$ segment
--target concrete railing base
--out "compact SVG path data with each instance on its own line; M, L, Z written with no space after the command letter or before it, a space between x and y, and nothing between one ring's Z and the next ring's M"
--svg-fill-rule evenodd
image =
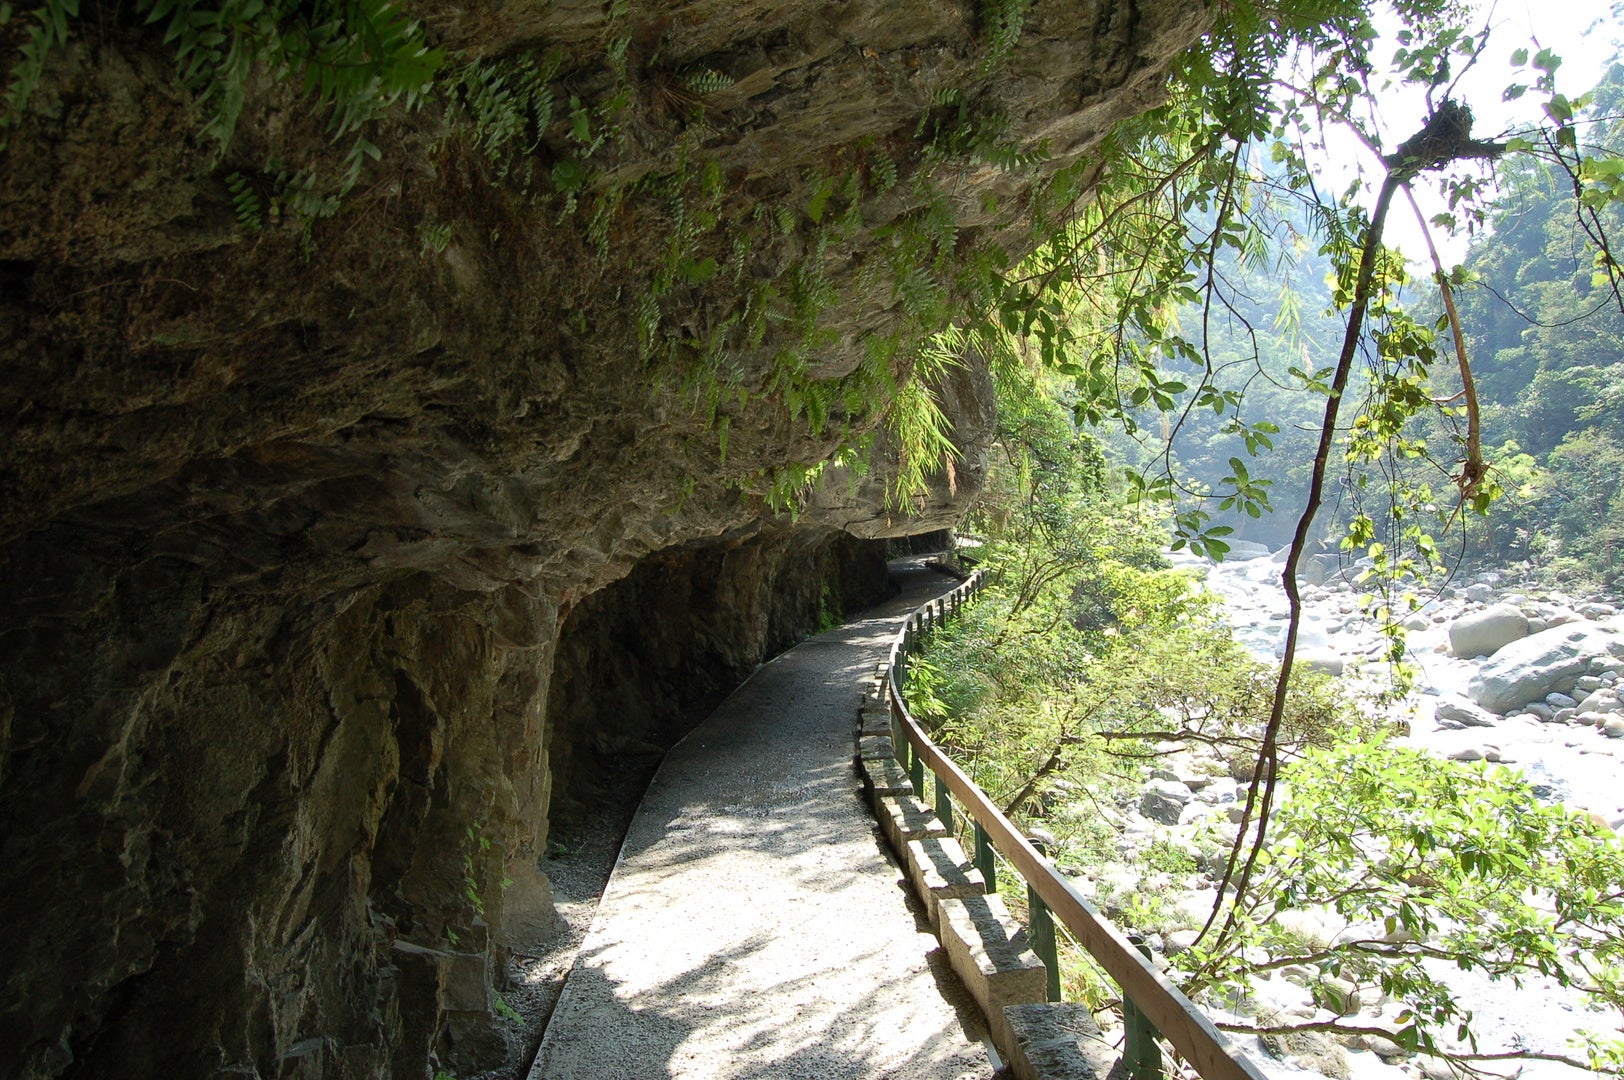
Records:
M909 794L882 797L876 806L876 814L894 852L898 852L900 858L905 858L906 847L910 841L936 837L948 837L949 831L927 804Z
M1006 1006L1045 1001L1047 977L1046 968L1027 945L1026 931L1011 917L1000 896L987 893L985 880L931 808L914 795L910 779L895 758L878 751L891 745L889 738L862 736L856 760L864 779L864 789L891 847L924 907L953 969L987 1019L988 1032L1000 1053L1013 1062L1021 1052L1003 1012Z
M1005 1006L1043 1002L1046 998L1047 970L1028 945L1026 930L1013 920L1001 898L994 893L974 897L942 900L938 903L939 937L953 968L987 1018L994 1043L1008 1058L1016 1048L1004 1012Z
M1104 1080L1111 1075L1120 1058L1118 1051L1103 1037L1089 1010L1081 1004L1062 1002L1006 1006L1004 1010L1005 1021L1011 1037L1011 1046L1006 1058L1017 1080Z
M950 837L910 841L906 848L905 862L914 890L927 907L931 927L940 935L938 903L946 899L960 899L987 895L985 880L979 870L975 869L958 842Z
M871 684L865 676L863 699L857 715L857 764L866 795L898 861L924 907L954 971L984 1014L990 1037L1019 1080L1104 1080L1120 1055L1104 1043L1086 1006L1047 1002L1047 970L1028 945L1026 931L1010 915L1001 897L988 893L983 876L929 805L917 798L909 774L896 758L885 688L890 666L881 664ZM928 608L928 619L939 622L946 609Z

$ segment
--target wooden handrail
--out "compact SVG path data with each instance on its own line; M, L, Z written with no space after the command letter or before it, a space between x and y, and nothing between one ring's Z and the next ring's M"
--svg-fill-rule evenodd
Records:
M995 846L1121 989L1125 998L1131 1001L1205 1080L1266 1080L1265 1074L1212 1024L1204 1014L1058 873L979 788L921 729L908 711L898 681L898 662L910 650L917 620L910 618L891 646L887 694L893 722L913 750L988 834ZM979 570L953 592L971 596L984 582L984 571Z

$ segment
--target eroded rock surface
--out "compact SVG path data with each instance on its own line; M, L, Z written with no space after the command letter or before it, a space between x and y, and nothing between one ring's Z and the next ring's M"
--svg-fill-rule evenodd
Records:
M110 8L55 55L5 156L0 200L0 753L0 1076L416 1076L488 1063L485 987L500 976L502 950L549 919L547 884L537 868L553 803L589 756L664 737L683 709L820 620L833 597L848 605L872 593L880 549L840 536L895 537L949 524L975 488L991 417L984 371L972 355L941 384L962 464L905 511L885 504L885 476L900 452L880 441L877 470L854 485L830 477L798 518L781 516L764 500L782 466L822 460L847 437L879 428L877 402L835 400L819 424L786 388L785 349L807 336L789 299L814 269L819 303L803 386L860 370L877 335L905 337L909 313L883 266L900 223L947 208L955 244L937 260L1025 246L1031 186L1156 98L1159 70L1208 18L1200 6L1156 0L1034 5L1008 64L989 75L976 4L747 3L410 5L459 56L496 58L558 45L558 98L600 102L614 90L605 42L624 33L631 104L578 212L557 195L500 178L465 121L439 105L389 118L373 136L384 154L334 217L304 226L284 214L252 233L233 217L230 175L272 191L274 159L337 161L321 121L291 87L255 86L231 149L218 157L155 29ZM826 239L806 207L829 175L872 175L882 151L906 182L924 163L919 121L957 87L1023 148L1047 139L1049 164L1010 173L962 156L934 160L936 205L904 181L831 202L852 228ZM637 311L670 253L690 169L713 167L717 221L679 253L731 269L682 278L655 297L655 350ZM775 287L782 315L737 338L724 370L690 343L717 339L755 285ZM660 80L700 67L727 76L698 128ZM571 149L561 112L532 151L543 176Z

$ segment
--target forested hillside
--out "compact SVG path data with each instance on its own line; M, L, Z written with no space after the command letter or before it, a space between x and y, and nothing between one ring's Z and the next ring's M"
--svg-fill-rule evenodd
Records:
M1499 170L1500 195L1488 231L1472 245L1466 263L1474 284L1461 292L1461 307L1484 411L1485 442L1495 447L1508 497L1499 523L1479 537L1475 552L1494 559L1526 559L1561 571L1578 570L1616 583L1624 537L1624 504L1619 476L1624 475L1624 303L1595 255L1595 238L1605 235L1615 243L1624 228L1624 214L1594 196L1576 202L1572 179L1535 158L1512 157ZM1624 151L1624 67L1614 66L1595 91L1585 132L1596 150Z
M1624 303L1604 268L1598 246L1615 245L1624 225L1624 213L1603 197L1619 177L1602 164L1583 204L1575 198L1575 179L1545 156L1515 152L1496 164L1487 214L1467 252L1456 298L1482 412L1482 434L1503 499L1488 520L1447 514L1435 523L1451 551L1480 561L1529 561L1535 571L1578 572L1600 584L1613 581L1624 553L1624 507L1615 478L1624 470ZM1116 459L1145 470L1170 469L1190 499L1205 495L1214 521L1235 530L1235 537L1279 546L1287 541L1305 493L1320 418L1317 396L1302 391L1334 361L1343 328L1334 298L1337 264L1321 241L1315 208L1290 191L1277 165L1256 188L1255 233L1244 243L1218 249L1210 272L1221 302L1200 298L1180 306L1168 321L1189 337L1202 356L1181 358L1191 374L1211 369L1214 381L1240 396L1235 414L1181 405L1167 412L1149 404L1130 412L1127 429L1110 425L1101 434ZM1624 150L1624 67L1614 66L1577 117L1583 149L1600 156ZM1413 263L1401 291L1435 336L1428 348L1447 353L1444 310L1423 251L1405 251ZM1361 468L1338 465L1333 501L1318 534L1334 543L1375 493L1357 483ZM1216 505L1234 483L1232 459L1253 460L1248 474L1262 483L1271 513L1248 514L1243 505ZM1440 486L1448 460L1411 460L1399 470L1412 483ZM1421 424L1420 437L1442 450L1459 426L1433 415ZM1440 401L1459 407L1461 380L1446 364L1439 363ZM1371 374L1357 374L1349 397L1356 403L1372 391ZM1249 442L1234 421L1250 430L1262 423L1267 445ZM1209 214L1193 230L1212 228Z

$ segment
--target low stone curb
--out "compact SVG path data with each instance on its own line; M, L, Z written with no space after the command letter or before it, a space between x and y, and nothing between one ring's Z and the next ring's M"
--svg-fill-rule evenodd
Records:
M956 839L932 837L927 839L910 841L906 848L906 863L910 879L916 893L926 905L932 928L940 935L941 931L938 907L941 900L984 896L987 892L985 879L979 870L975 869Z
M939 936L952 966L987 1017L994 1043L1006 1057L1012 1057L1015 1049L1004 1010L1007 1005L1044 1003L1047 995L1047 969L1030 949L1025 929L1014 921L1002 899L996 893L966 898L939 901Z
M983 1012L993 1044L1020 1080L1097 1080L1108 1075L1119 1054L1104 1041L1087 1007L1075 1003L1047 1002L1047 969L1029 947L1026 930L1013 919L999 895L987 892L985 879L928 804L917 798L906 769L895 758L886 688L890 668L882 663L866 689L856 724L857 750L855 757L864 791L898 861L924 908L954 971ZM940 621L943 609L927 605L915 617Z
M948 837L949 831L928 805L910 794L880 798L875 808L881 825L894 851L905 857L907 844L911 841L935 837Z
M1009 1063L1018 1080L1099 1080L1109 1076L1119 1056L1114 1047L1106 1041L1088 1009L1077 1003L1058 1002L1008 1006L1003 1011L1012 1035Z

